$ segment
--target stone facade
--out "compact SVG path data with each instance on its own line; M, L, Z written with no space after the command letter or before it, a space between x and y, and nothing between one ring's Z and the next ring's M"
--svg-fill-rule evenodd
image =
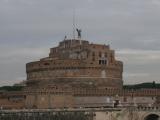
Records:
M111 50L109 45L102 45L90 43L88 41L77 39L72 39L60 42L58 46L50 49L49 57L43 58L39 61L31 62L26 65L27 79L26 83L27 85L22 92L17 92L0 92L0 104L1 108L8 109L14 108L19 109L23 108L36 109L43 109L52 108L50 109L59 108L72 108L109 107L117 107L144 106L148 107L160 105L160 89L148 89L130 90L126 90L122 89L123 83L122 77L123 69L123 63L115 59L115 55L114 50Z
M133 107L131 108L89 108L85 109L81 108L77 109L70 109L72 108L66 109L68 108L62 109L46 109L48 110L42 109L32 109L14 110L1 110L0 113L0 120L58 120L56 119L61 120L159 120L160 118L160 108L156 107L152 107L138 108Z
M0 95L0 109L14 109L12 108L17 109L21 109L25 108L25 103L26 95L22 92L3 92L5 91L2 92L1 90Z
M154 89L148 90L150 89L146 89L134 91L123 90L115 89L110 89L104 90L103 88L99 89L84 88L86 89L79 88L72 90L65 88L66 89L57 88L56 90L54 89L49 89L37 90L37 92L29 92L26 99L26 107L29 108L55 108L81 108L104 107L128 107L133 106L137 107L140 106L147 107L158 106L160 105L157 101L159 100L160 92L160 90Z
M41 59L40 61L33 62L29 63L26 65L27 77L28 84L31 82L36 81L38 81L34 83L44 83L44 81L52 81L52 83L56 83L67 84L72 86L73 87L77 85L90 85L100 87L122 88L123 81L122 80L123 64L122 62L115 59L115 55L114 50L110 49L109 45L90 44L88 41L82 40L65 40L61 42L60 42L58 47L51 48L50 51L49 57Z

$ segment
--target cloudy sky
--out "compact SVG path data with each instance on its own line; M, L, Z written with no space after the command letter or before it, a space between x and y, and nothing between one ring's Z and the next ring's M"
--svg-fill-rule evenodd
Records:
M152 81L160 82L160 13L159 15L160 7L160 0L0 0L0 86L5 85L10 85L25 79L26 75L25 70L25 64L30 61L39 60L40 58L48 56L49 48L57 45L64 37L66 34L70 39L72 36L72 24L74 9L76 12L76 26L82 29L83 38L95 43L110 44L112 48L116 50L116 57L124 62L124 84L131 84Z

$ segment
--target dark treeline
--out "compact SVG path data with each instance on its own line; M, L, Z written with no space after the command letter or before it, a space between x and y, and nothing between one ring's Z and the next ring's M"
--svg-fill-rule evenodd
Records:
M130 85L123 85L123 88L126 89L140 89L144 88L145 90L145 88L154 89L160 89L160 83L151 82L149 83L145 83ZM0 86L0 90L5 91L20 91L25 87L21 86L2 86L1 88Z
M155 83L154 81L150 83L144 83L132 85L124 85L123 88L126 89L140 89L144 88L155 89L160 89L160 83Z
M0 90L5 91L21 91L23 88L23 86L2 86L1 88L0 86Z

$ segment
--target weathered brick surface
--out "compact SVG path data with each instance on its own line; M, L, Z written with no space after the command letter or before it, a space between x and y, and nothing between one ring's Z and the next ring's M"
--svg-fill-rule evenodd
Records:
M90 44L88 41L82 40L65 40L61 42L60 42L59 46L50 49L50 52L49 57L41 59L40 61L32 62L27 64L26 66L27 76L27 80L30 81L38 80L43 81L48 80L52 80L56 82L60 78L61 81L63 77L63 81L68 82L67 84L84 84L88 83L97 85L102 86L118 88L121 88L123 83L122 81L123 63L115 59L115 55L114 50L110 49L109 45ZM94 81L94 83L91 82Z

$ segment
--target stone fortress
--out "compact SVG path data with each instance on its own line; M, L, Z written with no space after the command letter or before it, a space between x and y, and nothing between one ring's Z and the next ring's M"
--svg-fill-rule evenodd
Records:
M123 80L122 76L123 72L123 63L115 59L115 54L114 50L110 49L109 45L94 44L82 39L79 34L78 37L74 39L69 39L65 38L58 46L50 49L50 52L48 57L40 59L40 61L31 62L26 64L26 71L27 75L26 86L22 91L14 91L10 92L2 91L0 93L0 103L1 109L46 109L69 108L98 108L105 107L103 108L126 107L134 106L141 107L154 107L160 105L160 89L145 89L131 90L123 89Z
M83 40L72 39L70 40L65 40L59 43L59 46L50 49L50 52L49 57L41 59L40 61L33 62L29 63L26 65L27 73L27 83L37 87L37 85L40 86L46 84L44 83L61 84L62 87L68 85L72 88L83 87L87 86L88 87L112 88L121 88L123 83L122 78L123 67L123 63L121 61L117 61L115 58L114 51L110 49L109 45L105 45L91 44L87 41Z
M27 77L27 82L28 86L27 88L31 90L39 88L40 90L47 91L56 91L60 93L60 91L64 93L68 91L72 93L77 94L82 90L91 91L95 89L99 89L103 90L110 89L122 89L123 82L122 80L123 64L121 61L117 61L115 58L114 51L110 49L109 45L105 45L91 44L87 41L79 39L66 39L59 43L59 46L50 49L50 53L48 58L43 58L39 61L29 63L26 65ZM48 98L48 99L53 102L55 100L54 96L52 100L52 98ZM67 101L71 104L74 104L72 100L71 100ZM53 105L49 105L50 101L49 103L45 103L48 107ZM60 102L59 98L56 102ZM68 97L72 99L74 98ZM39 105L43 105L45 104L41 104ZM38 105L34 105L35 107ZM57 103L54 104L58 105ZM63 105L62 103L60 106ZM45 98L47 97L42 97ZM27 98L30 99L32 98ZM70 104L65 104L68 105ZM29 106L31 105L26 105Z

